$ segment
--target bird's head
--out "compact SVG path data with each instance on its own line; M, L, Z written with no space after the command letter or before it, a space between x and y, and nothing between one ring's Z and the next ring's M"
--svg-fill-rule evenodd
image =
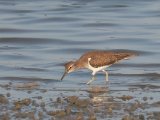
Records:
M64 64L65 68L65 71L61 79L62 81L63 79L67 74L72 72L76 70L75 62L73 61L69 61L71 62L68 62Z

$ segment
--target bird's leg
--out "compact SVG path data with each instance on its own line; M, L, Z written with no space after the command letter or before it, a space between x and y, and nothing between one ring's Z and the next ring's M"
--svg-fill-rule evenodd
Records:
M86 84L88 85L95 80L95 75L92 75L91 81L90 79Z
M106 75L106 82L108 82L108 72L104 70L102 70Z
M92 71L92 76L91 80L87 82L87 85L94 81L95 79L95 77L96 71Z

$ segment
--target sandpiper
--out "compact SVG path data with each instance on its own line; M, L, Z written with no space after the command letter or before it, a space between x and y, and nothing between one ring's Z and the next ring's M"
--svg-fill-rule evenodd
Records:
M91 51L86 53L81 56L78 60L74 61L67 62L64 66L65 66L65 71L61 79L62 81L66 74L67 74L79 69L86 68L92 71L92 79L87 82L86 84L90 84L91 82L95 80L95 74L99 71L101 71L105 73L106 75L105 80L106 78L106 82L108 82L108 73L105 69L113 64L114 64L120 61L120 60L127 59L132 56L135 56L135 53L131 52L124 52L108 51L104 51L99 50L95 51Z

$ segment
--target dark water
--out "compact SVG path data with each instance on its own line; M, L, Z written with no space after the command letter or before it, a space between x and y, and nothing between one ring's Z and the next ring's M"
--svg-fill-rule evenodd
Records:
M55 99L60 96L71 96L76 95L80 97L89 98L90 94L86 91L90 86L84 84L86 82L91 78L90 71L85 70L81 70L71 74L66 77L63 82L59 81L63 73L64 69L62 65L67 61L76 59L83 53L90 50L100 49L105 50L120 49L133 51L139 53L139 56L122 62L109 68L109 78L110 82L109 87L109 92L106 92L98 96L105 102L105 96L109 97L113 97L116 102L120 102L123 104L131 103L137 100L143 103L148 102L144 109L137 109L132 113L135 115L139 114L139 110L147 119L149 113L160 112L159 107L150 105L160 100L159 90L160 92L160 18L160 1L156 0L133 0L82 0L47 0L43 1L23 0L1 0L0 3L0 86L0 94L5 94L10 93L9 101L26 98L33 98L37 96L41 96L43 97L42 101L49 103L50 98ZM105 110L95 114L97 119L107 119L109 120L120 119L125 115L129 114L128 112L124 111L123 106L119 112L114 111L112 116L103 115ZM32 89L30 94L27 90L17 90L15 86L20 84L34 82L39 85L37 89ZM91 86L97 86L104 87L104 75L100 73L101 74L97 74L97 79ZM134 98L130 101L124 102L116 99L117 96L130 95ZM10 111L8 108L1 113L1 115ZM55 110L55 108L51 108L46 105L46 109ZM7 85L11 84L8 90L3 85ZM13 111L10 117L11 119L15 117ZM44 93L40 91L44 89L48 91ZM47 119L49 118L45 115L43 119ZM147 101L142 100L147 96Z

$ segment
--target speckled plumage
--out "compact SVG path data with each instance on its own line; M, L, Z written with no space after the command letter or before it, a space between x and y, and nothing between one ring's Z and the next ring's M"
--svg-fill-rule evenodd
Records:
M74 71L78 69L86 68L91 70L92 72L92 76L93 76L91 80L88 82L87 83L87 84L91 83L94 79L95 74L99 71L103 71L106 75L106 81L108 81L108 74L106 70L105 72L105 69L113 64L114 64L121 60L126 59L130 57L135 55L135 53L131 52L123 52L107 51L102 51L98 50L96 51L91 51L84 54L77 60L75 61L71 61L67 63L63 66L65 66L65 72L61 79L62 80L66 74Z
M91 66L97 68L97 67L106 66L106 65L109 66L115 63L116 63L121 60L131 56L135 54L134 53L128 52L119 52L103 51L92 51L88 52L82 55L76 62L77 66L80 68L85 68L87 67L88 59L88 58L92 58L91 59L89 62Z

